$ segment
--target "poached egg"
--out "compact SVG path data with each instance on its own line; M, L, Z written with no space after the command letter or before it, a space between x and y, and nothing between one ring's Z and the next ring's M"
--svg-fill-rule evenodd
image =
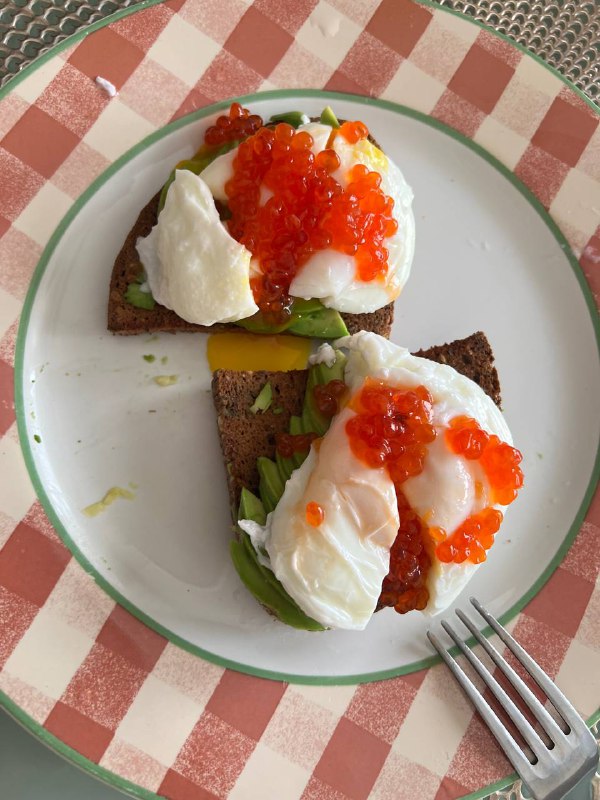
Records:
M207 326L220 322L234 322L251 316L258 311L250 286L250 278L260 273L260 266L249 250L230 236L215 207L215 200L227 203L225 185L232 176L237 148L217 158L198 175L186 170L177 170L156 225L148 236L137 240L138 254L146 272L149 287L155 300L190 322ZM320 299L324 306L343 312L364 313L375 311L396 299L409 276L415 245L415 227L411 204L413 195L400 170L385 154L366 139L350 145L342 136L336 136L330 145L340 157L340 168L332 175L344 189L348 186L348 174L354 165L362 164L382 175L381 190L395 201L393 214L398 224L398 231L384 241L389 253L387 274L383 280L362 281L357 278L356 258L330 248L315 252L295 275L290 287L291 296L304 299ZM334 129L327 125L310 122L299 126L298 131L307 131L313 138L312 152L316 155L328 147ZM266 203L271 194L263 185L261 192L261 204Z
M488 481L480 464L453 453L445 443L443 432L453 418L463 415L475 418L483 430L511 445L512 437L501 412L479 386L450 367L411 355L409 351L375 334L363 332L337 341L337 346L347 351L345 381L350 391L350 401L333 420L330 429L288 481L280 501L263 526L250 521L240 521L240 527L248 533L258 553L302 610L325 627L363 630L375 610L390 561L390 551L399 527L395 487L385 467L371 468L353 455L345 425L354 414L351 400L369 377L405 391L424 385L433 397L432 420L439 436L429 445L423 471L402 483L402 490L414 511L431 526L441 527L450 533L470 516L490 504ZM424 613L435 614L447 608L466 585L478 566L468 561L442 563L430 547L431 566L426 580L430 598ZM323 521L315 528L305 513L308 504L315 502L323 509Z

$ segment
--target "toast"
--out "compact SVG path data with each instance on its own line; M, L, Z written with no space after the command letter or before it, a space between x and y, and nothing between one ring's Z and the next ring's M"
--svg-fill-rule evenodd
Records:
M259 456L274 457L276 434L288 432L291 415L301 415L308 374L308 369L285 372L216 370L212 382L212 391L217 417L218 432L227 475L228 489L235 521L242 487L258 492L259 477L256 463ZM478 384L499 407L501 402L500 387L491 346L483 332L478 332L464 339L418 351L414 355L449 365ZM250 408L259 392L268 381L271 385L273 398L269 410L259 414L250 413Z
M157 221L160 193L157 193L142 210L126 239L114 263L110 284L107 327L113 334L132 335L147 333L172 332L233 332L244 333L245 329L233 323L217 323L208 327L188 322L181 318L173 311L157 303L152 310L139 308L128 303L125 298L128 285L137 279L142 267L136 248L137 239L148 235ZM356 314L340 313L350 335L362 330L370 331L389 338L394 316L394 304L391 303L373 312ZM369 139L375 146L380 147L377 141L370 134ZM319 118L311 118L314 123Z

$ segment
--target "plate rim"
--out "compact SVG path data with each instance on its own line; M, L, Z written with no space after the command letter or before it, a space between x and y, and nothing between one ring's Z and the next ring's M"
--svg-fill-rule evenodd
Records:
M592 291L569 243L556 222L535 195L513 172L482 146L430 115L388 100L338 92L313 89L278 89L245 95L206 106L155 130L111 163L72 204L52 234L41 254L30 282L21 313L15 349L15 409L19 439L27 470L37 496L60 539L80 565L109 596L146 625L179 647L214 664L257 677L297 684L328 686L353 685L401 676L428 668L440 662L439 656L430 656L403 666L374 672L340 676L317 676L286 673L250 666L221 656L192 643L162 625L131 602L100 573L76 544L59 518L46 492L36 466L27 426L23 370L25 349L32 310L39 286L49 262L72 222L93 196L117 173L135 157L174 132L228 107L233 99L245 105L262 99L273 100L293 98L322 98L327 101L344 100L367 106L373 106L414 119L451 137L482 158L512 184L539 215L565 254L583 295L595 335L597 353L600 359L600 321ZM499 617L503 625L514 618L538 593L561 563L580 529L600 479L600 444L599 440L589 481L577 512L561 544L545 569L529 589ZM483 632L488 637L492 632L487 626Z
M0 706L30 732L58 755L111 786L115 787L136 797L160 800L158 793L144 788L124 778L117 773L99 765L81 754L50 733L39 723L19 706L4 692L0 689ZM147 0L107 17L84 30L73 34L41 56L8 81L0 90L0 100L4 99L20 81L32 74L47 61L64 49L81 40L89 33L109 25L117 20L157 4L164 0ZM415 2L436 12L443 12L492 34L497 40L506 42L526 56L539 64L550 74L554 76L575 95L596 113L600 113L600 106L596 104L555 68L518 43L481 22L447 7L427 0L415 0ZM461 800L475 800L489 797L492 792L509 788L517 778L514 773L488 786L464 796ZM588 721L588 725L597 725L600 721L600 708Z

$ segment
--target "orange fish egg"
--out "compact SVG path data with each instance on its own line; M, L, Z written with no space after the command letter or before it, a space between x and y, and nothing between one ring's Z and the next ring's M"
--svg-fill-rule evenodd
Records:
M319 527L325 518L324 509L320 505L313 501L312 501L307 504L305 513L308 524L314 527Z

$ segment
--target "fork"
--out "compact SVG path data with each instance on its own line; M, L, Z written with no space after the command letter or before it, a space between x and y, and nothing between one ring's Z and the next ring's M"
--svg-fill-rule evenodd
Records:
M598 745L590 730L571 704L547 675L496 619L474 598L469 598L473 606L514 655L521 665L551 702L562 719L558 722L554 719L516 672L460 609L456 609L457 616L502 672L540 725L549 741L545 742L487 668L448 622L442 621L442 626L493 694L529 747L530 753L519 745L458 663L430 629L427 636L487 725L535 800L557 800L563 798L586 778L591 781L599 761Z

